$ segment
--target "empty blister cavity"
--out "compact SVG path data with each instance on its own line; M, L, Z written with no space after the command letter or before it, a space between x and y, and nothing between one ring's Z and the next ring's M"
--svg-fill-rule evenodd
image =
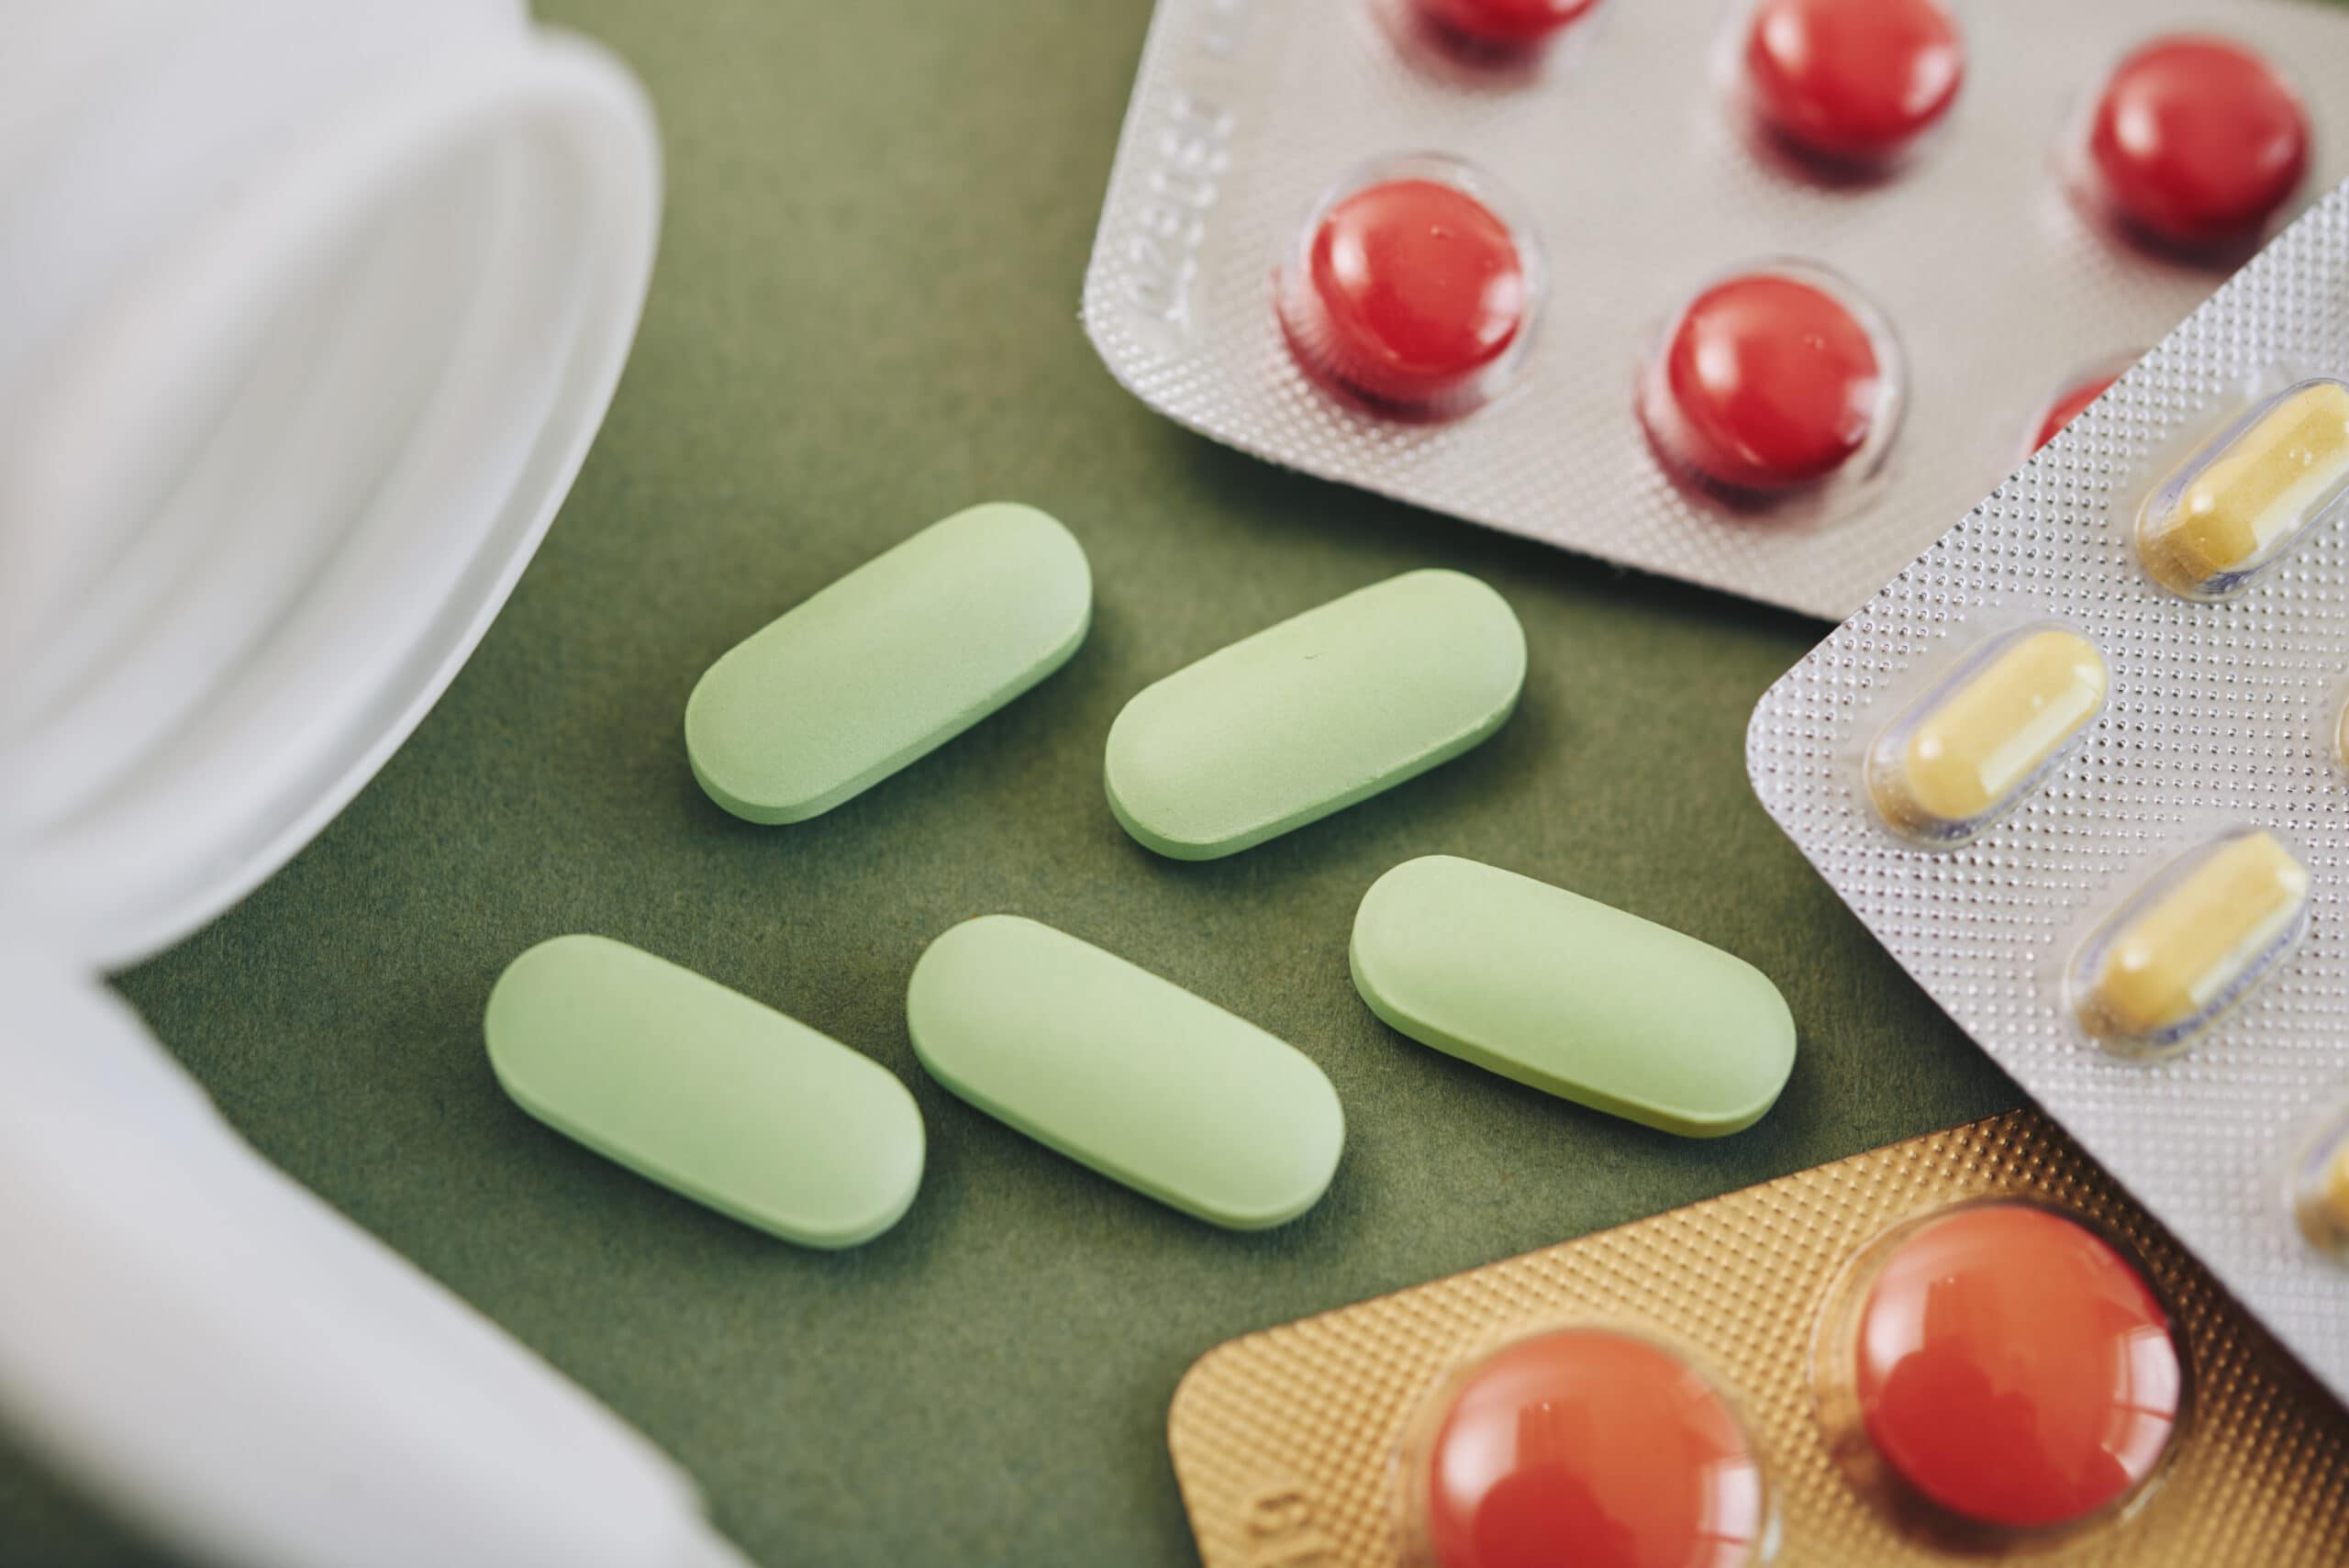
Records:
M1349 959L1357 991L1379 1018L1413 1040L1508 1078L1586 1106L1684 1136L1720 1136L1750 1127L1776 1103L1794 1066L1798 1038L1788 1006L1770 979L1746 962L1689 936L1537 880L1461 858L1429 855L1393 868L1366 892L1355 917Z
M688 700L684 728L693 773L710 798L737 817L761 824L797 823L829 810L933 751L1036 685L1072 658L1091 624L1091 576L1083 549L1062 523L1034 507L997 502L967 508L921 530L818 592L729 651L703 675Z
M2104 708L2110 680L2105 660L2092 642L2066 627L2041 624L1998 635L1974 649L1883 728L1867 751L1863 770L1868 795L1886 824L1904 836L1934 846L1958 845L1982 831L2020 801L2084 735Z
M2169 1311L2138 1266L2104 1236L2067 1213L2029 1203L1990 1202L1964 1207L1904 1224L1854 1259L1831 1291L1812 1353L1822 1435L1857 1488L1901 1526L1947 1547L1995 1550L2033 1543L2116 1517L2138 1503L2169 1455L2187 1410L2186 1367Z
M1470 1362L1428 1392L1397 1450L1395 1504L1404 1563L1410 1568L1520 1568L1554 1563L1587 1568L1753 1568L1773 1556L1776 1536L1773 1492L1759 1454L1738 1411L1704 1374L1679 1354L1645 1336L1603 1326L1575 1326L1525 1336Z
M895 1225L915 1199L926 1155L922 1119L909 1092L886 1068L793 1019L685 968L611 939L570 934L538 944L514 960L494 987L483 1026L489 1056L501 1087L531 1116L643 1176L773 1235L810 1247L841 1248L866 1241Z
M2336 517L2349 485L2349 382L2318 378L2303 381L2264 400L2206 440L2141 503L2135 524L2136 549L2146 570L2160 584L2187 598L2219 601L2243 592L2259 574L2283 559L2310 531Z
M1073 1160L1179 1210L1229 1229L1261 1229L1293 1220L1319 1201L1334 1175L1345 1137L1337 1093L1317 1065L1284 1040L1131 962L1032 919L997 915L971 919L941 934L921 956L908 985L906 1018L924 1069L962 1099Z
M1128 703L1111 727L1105 749L1105 790L1116 818L1139 843L1173 859L1207 860L1236 853L1375 795L1465 752L1496 732L1515 709L1527 669L1523 630L1506 601L1484 582L1456 572L1423 569L1369 585L1232 643L1147 687Z
M2121 903L2083 944L2066 976L2067 1003L2087 1036L2116 1054L2154 1058L2182 1050L2262 983L2288 956L2306 927L2311 881L2310 870L2282 837L2265 828L2234 831L2174 860Z
M1668 467L1737 498L1774 497L1872 473L1895 438L1903 399L1904 373L1899 347L1886 317L1849 281L1815 263L1789 261L1765 263L1718 279L1698 291L1672 317L1640 381L1637 409L1651 443Z
M2238 251L2256 240L2302 183L2311 156L2309 116L2298 94L2263 56L2238 41L2210 35L2176 34L2149 39L2120 60L2093 98L2073 153L2072 187L2087 210L2132 238L2162 249L2196 253Z
M1392 414L1431 418L1463 414L1495 395L1513 378L1529 348L1546 287L1544 260L1529 217L1496 180L1459 160L1434 153L1378 160L1353 172L1316 203L1275 279L1275 306L1287 340L1302 369L1324 385Z
M1755 128L1799 155L1840 166L1876 170L1898 160L1945 117L1957 96L1965 73L1965 43L1957 21L1942 0L1756 0L1744 20L1742 93Z

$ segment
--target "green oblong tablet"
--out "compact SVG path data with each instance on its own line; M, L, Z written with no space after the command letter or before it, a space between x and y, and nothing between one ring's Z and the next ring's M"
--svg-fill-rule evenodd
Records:
M999 502L974 506L935 523L814 595L720 657L698 682L686 706L685 738L694 774L712 799L736 816L765 825L802 821L830 809L930 751L1019 696L1063 665L1085 639L1091 613L1091 577L1083 548L1060 522L1031 506Z
M1792 1071L1797 1041L1791 1014L1776 987L1753 965L1691 937L1547 884L1465 859L1432 855L1404 862L1374 883L1357 911L1349 955L1356 988L1381 1020L1422 1043L1539 1089L1667 1131L1700 1138L1748 1128L1774 1105Z
M1183 860L1210 860L1241 851L1371 796L1468 751L1497 730L1515 707L1527 669L1524 633L1508 604L1485 583L1455 572L1427 569L1372 584L1231 644L1144 689L1119 714L1106 745L1105 781L1111 809L1130 836L1158 853Z
M891 1228L911 1206L926 1156L923 1124L910 1092L885 1067L796 1021L692 972L612 939L570 934L538 944L513 961L492 991L484 1023L488 1054L503 1089L530 1115L640 1174L766 1232L813 1248L859 1245Z
M1182 1211L1226 1228L1256 1230L1293 1220L1319 1200L1333 1177L1344 1140L1343 1113L1330 1082L1308 1058L1266 1031L1120 958L1031 919L995 915L966 921L936 939L918 963L907 990L907 1024L925 1069L956 1095L1074 1160Z

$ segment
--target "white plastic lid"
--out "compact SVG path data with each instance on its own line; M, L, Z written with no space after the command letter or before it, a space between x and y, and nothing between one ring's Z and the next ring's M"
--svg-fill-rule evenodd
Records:
M660 200L657 143L649 108L628 72L595 46L533 28L513 0L0 0L0 887L69 956L101 968L125 964L201 926L283 864L347 803L419 721L487 628L566 493L607 406L637 324L652 260Z
M657 233L660 170L651 111L627 71L594 46L539 31L512 0L4 0L0 7L0 1248L19 1268L0 1304L0 1420L132 1520L207 1562L375 1568L429 1561L740 1567L744 1560L702 1519L689 1479L640 1437L443 1289L257 1158L89 972L139 957L217 915L291 857L369 779L455 675L544 534L603 416L639 319Z

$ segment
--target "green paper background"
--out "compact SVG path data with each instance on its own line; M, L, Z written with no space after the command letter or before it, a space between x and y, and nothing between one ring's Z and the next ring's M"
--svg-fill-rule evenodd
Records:
M480 651L415 738L319 840L242 906L121 985L255 1146L610 1403L701 1479L718 1523L763 1562L1152 1564L1195 1561L1163 1442L1166 1401L1186 1365L1219 1340L2017 1105L2020 1095L1899 973L1759 810L1743 775L1743 728L1753 701L1826 629L1820 624L1610 568L1272 469L1177 429L1114 385L1075 321L1081 276L1149 9L1145 0L776 6L770 0L544 0L541 12L607 38L646 78L662 117L671 181L662 258L638 350L572 501ZM604 931L693 966L873 1054L913 1086L931 1136L924 1191L895 1232L844 1256L783 1246L650 1185L532 1122L496 1089L478 1019L499 967L531 942L564 930ZM1129 956L1291 1040L1330 1074L1349 1113L1350 1148L1327 1201L1283 1231L1232 1236L1185 1219L1043 1151L942 1093L917 1069L901 1014L904 983L926 940L958 919L996 909L1033 915ZM1675 926L1755 962L1787 993L1801 1054L1781 1105L1754 1129L1721 1142L1687 1142L1566 1106L1413 1045L1375 1023L1348 983L1346 935L1360 894L1397 861L1437 850L1494 862ZM1229 862L1184 866L1142 852L1111 821L1098 781L1103 737L1120 703L1150 680L1266 623L1392 573L1433 564L1477 573L1504 592L1526 625L1532 665L1520 713L1484 749L1388 795ZM763 831L724 816L692 784L679 736L685 697L710 661L785 607L918 527L985 498L1030 500L1068 522L1095 564L1097 627L1067 670L956 743L812 825ZM0 1455L0 1559L47 1564L150 1562L157 1557L17 1458Z

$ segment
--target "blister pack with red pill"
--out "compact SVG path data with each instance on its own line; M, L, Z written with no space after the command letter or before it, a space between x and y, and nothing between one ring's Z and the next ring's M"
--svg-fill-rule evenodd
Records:
M2045 1119L2021 1112L1904 1142L1583 1239L1227 1342L1196 1362L1174 1394L1168 1427L1173 1462L1205 1568L1878 1568L2019 1560L2132 1568L2327 1568L2349 1559L2349 1429L2337 1407L2176 1244Z
M1084 287L1086 330L1119 381L1181 424L1271 461L1586 553L1833 618L1846 615L2206 295L2310 198L2349 172L2349 17L2303 0L1159 0Z

